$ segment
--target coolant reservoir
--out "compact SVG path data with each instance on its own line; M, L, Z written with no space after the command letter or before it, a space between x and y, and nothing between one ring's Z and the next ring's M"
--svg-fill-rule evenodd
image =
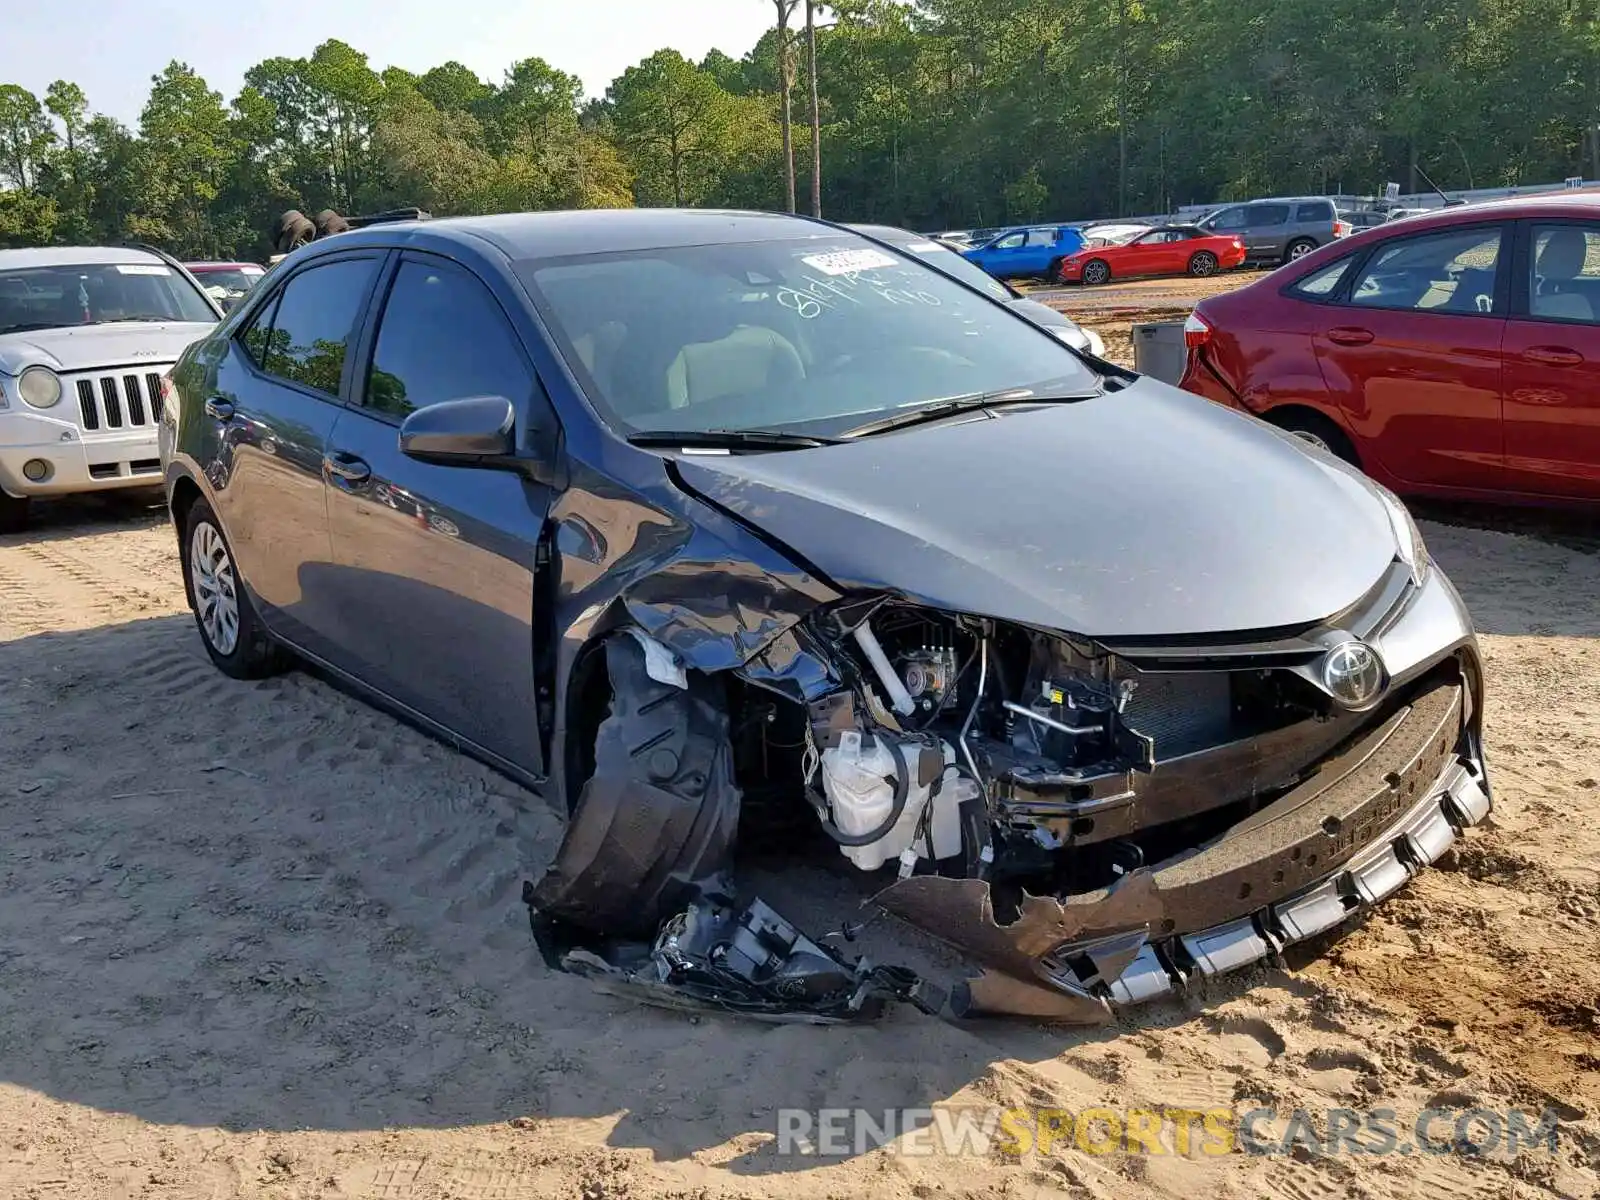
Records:
M857 730L841 734L839 746L823 751L821 762L823 789L831 807L833 824L843 833L860 836L881 826L891 815L899 763L883 736L864 739ZM863 847L840 847L859 869L871 871L896 858L913 843L932 788L917 781L919 743L903 743L904 758L911 773L905 806L899 819L885 836ZM934 796L928 835L915 847L920 858L946 858L961 851L959 804L978 793L972 781L948 773L938 795ZM954 748L942 744L945 764L954 763Z

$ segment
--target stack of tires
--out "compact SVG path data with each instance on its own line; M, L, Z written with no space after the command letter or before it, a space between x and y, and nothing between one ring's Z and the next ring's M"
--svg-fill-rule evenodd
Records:
M343 216L331 209L324 209L313 220L297 210L289 210L281 214L274 224L271 234L272 245L277 254L283 255L314 240L346 231L352 227Z

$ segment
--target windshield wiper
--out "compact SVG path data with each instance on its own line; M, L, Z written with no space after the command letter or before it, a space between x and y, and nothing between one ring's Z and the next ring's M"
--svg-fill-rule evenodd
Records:
M644 448L695 448L741 450L781 450L810 448L839 443L844 439L839 438L762 429L711 429L707 430L650 430L637 432L626 438L630 444Z
M1038 404L1071 403L1095 398L1103 393L1098 389L1089 392L1065 393L1036 392L1025 387L958 396L921 405L908 411L898 412L848 430L842 436L847 439L859 438L971 412L1012 404Z
M68 328L77 326L64 326L54 322L33 322L18 324L0 328L0 336L21 332L35 331L56 328Z

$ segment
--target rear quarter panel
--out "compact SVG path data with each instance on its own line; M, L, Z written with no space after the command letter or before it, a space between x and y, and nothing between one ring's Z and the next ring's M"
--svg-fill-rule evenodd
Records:
M1199 353L1191 353L1182 384L1183 388L1263 417L1286 404L1315 409L1345 427L1346 423L1326 387L1311 335L1326 314L1320 306L1280 295L1286 281L1274 274L1229 294L1208 298L1196 310L1212 327L1211 343Z

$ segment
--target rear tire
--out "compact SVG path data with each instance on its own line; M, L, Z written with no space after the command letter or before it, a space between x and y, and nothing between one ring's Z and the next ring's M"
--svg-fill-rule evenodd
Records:
M1281 415L1267 414L1266 418L1270 423L1302 440L1318 447L1358 469L1362 466L1353 444L1345 433L1331 420L1317 413L1304 411L1292 411Z
M240 680L259 679L283 670L285 657L260 624L219 521L205 500L197 498L187 514L182 565L186 591L207 655L224 674Z
M1291 242L1286 248L1284 262L1294 262L1317 249L1317 243L1310 239L1302 239Z
M20 533L27 528L30 506L30 500L25 497L14 497L0 491L0 534Z
M1187 270L1190 276L1198 278L1206 278L1216 274L1219 266L1218 258L1209 251L1199 251L1193 255L1189 261Z
M1085 264L1082 274L1082 281L1085 285L1094 286L1109 282L1111 275L1110 265L1102 259L1095 258Z

